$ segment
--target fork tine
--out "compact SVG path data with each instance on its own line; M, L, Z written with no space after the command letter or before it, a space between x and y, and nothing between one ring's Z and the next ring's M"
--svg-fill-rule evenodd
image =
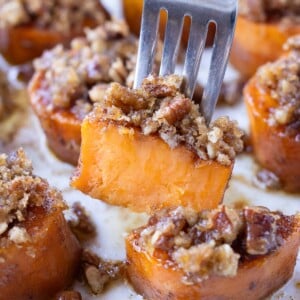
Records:
M142 19L142 23L141 28L145 28L141 32L137 61L135 77L134 84L134 88L140 87L143 79L149 75L152 69L155 53L157 40L159 20L159 13L160 9L155 6L151 6L151 1L147 0L144 3L144 11L147 11L147 14L143 14ZM153 28L153 24L157 25Z
M222 28L217 26L216 31L215 43L214 45L208 79L203 95L200 107L201 112L205 118L208 125L211 120L216 104L223 80L228 60L229 52L233 37L233 31L232 27L226 26ZM234 24L231 25L234 27Z
M174 73L178 55L179 46L181 38L183 26L184 16L181 11L177 12L178 11L172 12L168 11L168 17L167 26L165 34L164 46L161 64L160 72L160 76L168 75Z
M203 20L195 20L193 17L191 26L190 31L188 46L186 52L186 56L183 73L183 76L185 80L185 92L186 96L192 98L197 80L197 76L201 59L205 44L207 34L208 26L208 22L203 22Z

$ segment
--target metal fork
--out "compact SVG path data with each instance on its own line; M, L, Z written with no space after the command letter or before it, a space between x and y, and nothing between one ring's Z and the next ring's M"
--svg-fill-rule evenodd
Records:
M160 70L160 76L162 76L174 73L178 55L178 51L182 33L184 17L188 15L191 19L191 24L189 38L183 72L183 76L185 81L184 92L186 96L192 98L195 87L202 54L204 49L209 23L213 22L216 26L216 32L207 84L204 90L203 96L200 105L200 109L208 124L211 120L212 116L217 101L227 64L235 27L237 11L237 0L144 0L144 6L136 70L134 86L136 88L140 86L144 78L148 76L151 72L155 55L156 43L158 38L159 14L162 9L166 10L168 14L168 20L166 28L163 53Z

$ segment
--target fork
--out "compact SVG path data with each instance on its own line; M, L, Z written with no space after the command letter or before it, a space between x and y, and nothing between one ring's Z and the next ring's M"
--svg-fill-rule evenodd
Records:
M207 84L204 90L200 106L201 112L208 124L211 120L220 91L224 76L230 50L232 43L236 20L237 10L237 0L144 0L144 5L137 62L134 84L134 88L139 88L143 80L151 73L155 55L156 45L158 38L159 14L162 9L166 10L168 15L168 19L166 28L163 51L159 75L164 76L174 73L178 55L179 46L181 38L184 18L187 16L191 18L191 24L183 71L184 84L183 91L186 96L192 98L195 88L202 55L204 48L209 24L212 22L216 24L216 32Z

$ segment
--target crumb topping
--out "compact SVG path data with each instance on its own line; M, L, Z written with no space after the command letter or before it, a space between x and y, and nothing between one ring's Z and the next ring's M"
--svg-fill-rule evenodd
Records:
M159 259L163 259L168 266L177 266L184 271L183 283L190 284L199 282L215 275L232 277L236 275L239 263L245 260L249 260L262 255L267 255L280 247L286 237L289 230L294 230L296 222L296 216L285 216L278 212L272 212L263 207L245 207L241 209L235 209L220 205L217 209L204 211L197 213L190 209L180 207L170 210L163 210L157 213L150 218L147 225L135 231L139 235L135 246L138 251L142 249Z
M74 0L0 0L0 27L12 27L27 24L32 24L40 28L54 30L66 34L73 32L80 31L86 24L87 19L92 20L101 25L107 18L107 14L98 0L86 0L81 2Z
M22 227L22 223L26 218L30 209L34 207L43 207L47 209L51 208L52 201L57 201L58 204L63 205L63 201L59 192L54 189L51 189L46 181L37 176L33 175L32 163L26 156L23 150L19 149L18 151L9 155L3 154L0 155L0 245L7 236L9 241L19 244L24 243L29 240L29 236L25 228Z
M198 105L179 92L182 81L181 77L175 75L171 75L164 78L160 77L151 76L145 79L140 89L134 90L124 87L117 83L112 83L105 95L104 102L101 92L99 95L96 90L97 86L89 93L97 104L94 113L95 117L99 113L100 117L104 119L118 121L131 126L141 128L143 134L148 135L157 133L172 149L181 144L185 144L199 156L203 160L215 160L225 165L230 165L236 154L242 151L243 147L242 137L243 133L237 126L236 122L230 121L228 117L220 117L208 126L206 125L204 117L200 114Z
M280 18L284 23L287 19L291 22L300 22L300 17L299 19L300 11L300 0L239 0L239 14L247 18L256 22L276 21Z
M277 102L277 106L269 111L269 123L271 126L280 125L287 125L286 131L290 135L297 135L300 131L300 50L300 41L299 37L288 39L288 41L284 48L291 51L285 56L272 63L269 63L261 67L258 71L258 81L261 86L269 91L273 99Z
M282 189L282 184L278 176L270 171L265 169L262 169L258 171L253 179L253 181L254 185L265 190L279 190L281 187Z
M42 57L34 62L35 70L43 73L43 78L38 93L45 100L49 110L54 109L68 109L81 120L92 109L93 99L89 94L90 89L97 84L97 92L98 98L108 86L109 82L117 82L123 85L131 86L133 82L133 72L135 68L136 55L137 51L137 39L130 35L128 27L123 21L108 21L104 25L94 29L86 29L85 33L85 37L74 39L71 44L71 48L67 50L60 45L49 51L46 51Z
M71 207L65 214L68 221L68 223L72 231L75 235L79 241L84 241L95 236L96 232L96 227L85 209L79 202L75 202Z
M122 261L117 261L105 260L93 253L88 249L84 249L82 256L81 268L82 268L83 277L86 283L90 289L94 294L100 294L108 283L115 280L119 279L124 276L125 272L126 263Z

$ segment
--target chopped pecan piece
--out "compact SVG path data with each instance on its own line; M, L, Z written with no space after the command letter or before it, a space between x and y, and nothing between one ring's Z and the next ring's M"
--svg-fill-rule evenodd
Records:
M244 211L245 220L247 229L246 228L247 235L246 240L246 244L247 252L252 255L264 255L277 248L277 227L276 222L279 216L268 213L269 211L263 208L245 208Z
M85 281L91 290L95 294L100 294L103 290L106 284L112 281L120 278L124 275L125 269L126 264L121 261L115 261L105 260L93 253L86 249L84 249L82 257L82 264L83 274Z
M61 292L58 296L57 294L56 300L82 300L81 294L79 292L75 291L65 291Z
M96 228L95 226L88 215L85 209L79 202L75 202L72 206L71 208L71 212L72 214L70 219L68 222L73 232L79 240L85 240L85 239L93 237L96 233Z
M169 124L172 125L179 121L181 121L190 111L192 107L191 102L189 99L182 97L178 96L176 97L170 101L162 102L161 108L157 111L156 116L156 118L161 119L159 118L166 119Z
M147 103L145 102L143 97L139 94L130 92L127 88L120 85L116 83L112 83L108 92L105 100L106 100L107 105L113 105L117 107L122 109L122 111L127 112L131 111L129 110L131 109L140 110L147 107Z

